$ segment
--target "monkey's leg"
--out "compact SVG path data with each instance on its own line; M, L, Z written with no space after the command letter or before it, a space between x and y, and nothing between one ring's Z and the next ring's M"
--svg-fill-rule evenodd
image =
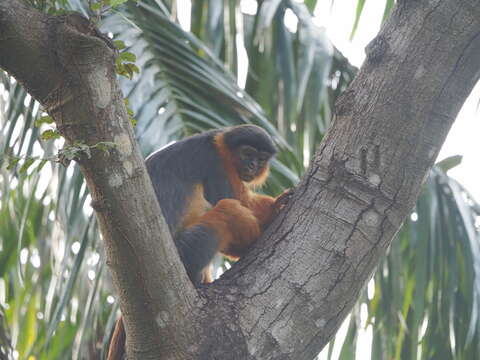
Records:
M259 222L250 209L242 205L239 200L231 199L222 199L214 207L198 219L196 223L176 234L175 238L175 242L181 258L192 282L196 284L203 282L208 282L209 276L207 269L213 258L216 253L220 252L233 258L238 258L243 255L247 248L259 237L261 232Z
M175 235L174 240L180 256L189 277L192 282L197 285L207 280L203 274L205 268L207 268L215 255L218 251L219 247L219 242L215 230L210 227L200 223L196 223L189 227L180 231Z

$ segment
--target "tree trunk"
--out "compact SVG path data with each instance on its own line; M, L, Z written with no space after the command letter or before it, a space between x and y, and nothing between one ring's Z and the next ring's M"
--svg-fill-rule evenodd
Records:
M70 144L81 143L92 145L102 141L116 143L113 152L92 151L92 157L82 156L78 161L89 186L107 250L107 258L118 293L127 331L127 351L130 359L313 359L338 329L414 204L427 174L459 109L480 76L480 5L474 0L400 1L378 35L367 48L367 60L352 84L337 103L336 118L290 203L250 252L219 280L195 290L188 281L162 217L131 130L113 70L114 52L105 39L79 16L49 17L27 8L15 0L3 0L0 5L0 66L18 79L47 109Z

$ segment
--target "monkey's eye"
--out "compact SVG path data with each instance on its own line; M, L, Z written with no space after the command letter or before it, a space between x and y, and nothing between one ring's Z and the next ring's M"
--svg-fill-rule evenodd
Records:
M260 153L258 157L259 160L263 162L267 162L269 160L270 156L269 154L264 153Z
M257 151L252 147L248 146L244 146L239 149L239 157L245 160L250 159L257 157Z

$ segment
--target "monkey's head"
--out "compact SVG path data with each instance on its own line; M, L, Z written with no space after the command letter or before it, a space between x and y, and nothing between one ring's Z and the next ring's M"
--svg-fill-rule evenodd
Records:
M234 163L241 180L247 182L257 182L261 183L268 173L268 162L276 152L276 148L272 139L264 129L254 125L242 125L228 129L224 134L224 141L228 149L231 153L234 159Z

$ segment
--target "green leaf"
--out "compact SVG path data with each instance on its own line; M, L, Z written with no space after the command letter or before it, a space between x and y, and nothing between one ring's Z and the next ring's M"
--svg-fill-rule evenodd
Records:
M313 14L313 12L316 6L317 2L317 0L305 0L305 4L311 13Z
M114 8L118 6L127 2L129 0L110 0L110 5Z
M125 43L121 40L114 40L113 42L116 48L119 50L125 49L126 47Z
M39 118L34 122L34 124L36 127L40 127L43 124L50 124L54 122L53 118L50 116L43 116Z
M102 8L102 4L100 3L92 3L90 7L92 11L98 11Z
M79 269L81 265L86 252L87 246L89 242L90 238L88 236L88 230L91 225L91 222L89 222L85 225L79 251L75 259L71 270L71 274L68 278L67 284L63 289L62 294L60 294L60 301L57 305L54 312L53 316L49 324L46 337L47 339L47 343L51 341L59 323L64 309L68 304L71 298L75 283L78 277L79 273Z
M128 63L124 65L130 69L132 73L137 73L137 75L140 71L140 69L135 64L131 63Z
M96 148L106 153L109 153L110 150L115 148L116 146L116 144L112 142L100 142L90 147L92 148Z
M62 136L58 133L58 131L51 129L45 131L41 134L41 138L46 141L54 139L58 139Z
M124 51L118 55L118 58L123 61L135 62L136 60L136 55L130 52L126 51Z
M21 174L25 173L28 169L35 161L35 159L31 158L27 158L22 166L19 171L20 175Z
M356 10L356 14L354 23L350 36L350 40L352 40L356 32L359 22L365 3L366 0L358 0Z
M444 159L435 164L437 165L436 166L446 173L446 172L455 167L461 164L462 160L463 160L463 156L459 155L455 155Z
M11 170L12 169L17 165L20 160L20 158L13 158L9 157L8 159L8 163L7 170Z
M382 18L382 22L384 22L388 17L395 2L393 1L395 0L387 0L385 6L384 13Z

